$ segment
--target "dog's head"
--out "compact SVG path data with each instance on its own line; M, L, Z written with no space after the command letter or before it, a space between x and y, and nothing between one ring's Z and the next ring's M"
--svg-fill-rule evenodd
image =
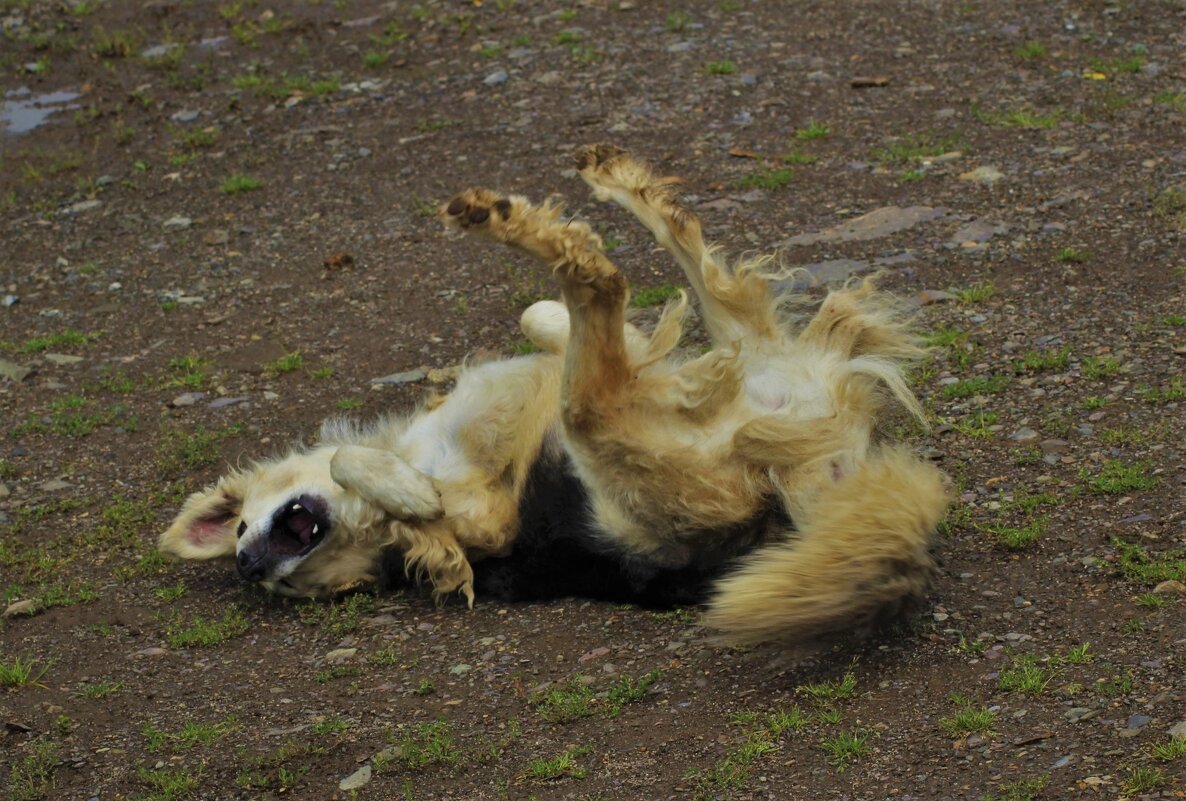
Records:
M225 474L216 484L190 496L171 526L160 537L158 547L163 553L184 559L205 560L234 556L240 576L274 592L295 597L325 597L375 580L381 550L389 541L390 522L434 520L443 514L439 493L431 479L389 451L354 445L328 445Z

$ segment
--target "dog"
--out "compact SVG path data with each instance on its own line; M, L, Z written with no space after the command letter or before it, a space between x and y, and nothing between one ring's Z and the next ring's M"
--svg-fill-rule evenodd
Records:
M188 500L158 542L161 552L184 559L234 558L241 576L283 596L322 598L402 574L428 582L438 600L459 593L472 608L476 596L508 600L582 596L661 606L706 602L704 621L731 645L807 638L876 619L926 595L937 567L930 548L948 502L947 481L939 469L884 436L879 426L896 407L924 420L904 373L923 352L892 299L867 280L829 293L811 317L786 312L807 299L775 293L771 257L741 260L730 268L703 239L700 222L677 198L678 179L662 178L623 151L601 144L580 149L576 166L598 200L611 201L632 213L681 267L698 302L712 347L696 358L673 359L689 306L685 291L669 302L649 334L626 321L628 285L588 223L563 218L560 206L474 188L456 196L438 213L447 227L518 248L544 263L559 282L563 302L542 301L525 310L520 325L538 353L468 367L444 400L366 425L332 419L322 427L318 445L230 472Z

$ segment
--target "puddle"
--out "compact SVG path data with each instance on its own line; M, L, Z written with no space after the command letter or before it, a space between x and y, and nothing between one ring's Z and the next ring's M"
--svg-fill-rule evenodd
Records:
M38 95L33 95L27 87L5 92L3 101L0 105L0 129L3 133L15 135L27 133L46 123L50 116L59 111L75 109L79 106L72 102L80 97L79 93L65 90Z

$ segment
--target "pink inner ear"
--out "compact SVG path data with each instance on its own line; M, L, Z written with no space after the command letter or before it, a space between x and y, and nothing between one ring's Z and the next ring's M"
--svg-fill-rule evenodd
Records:
M228 518L222 518L214 520L199 520L187 531L187 538L192 545L199 546L211 545L224 540L231 534L226 525Z

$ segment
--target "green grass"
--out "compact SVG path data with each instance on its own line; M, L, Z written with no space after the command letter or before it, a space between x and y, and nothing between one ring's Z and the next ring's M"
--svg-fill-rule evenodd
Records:
M637 289L631 296L630 304L638 308L649 308L663 304L677 296L681 289L673 284L666 283L655 287L646 287Z
M190 354L185 356L173 358L167 364L168 374L160 379L162 388L171 388L176 387L194 390L201 388L207 382L212 365L210 361L194 354Z
M1038 664L1036 658L1032 655L1019 655L1013 659L1009 666L1001 671L998 680L998 687L1002 690L1009 692L1020 692L1032 695L1038 695L1045 689L1053 677L1053 674Z
M1045 130L1053 128L1064 118L1065 112L1059 107L1046 112L1040 112L1031 108L1021 107L1012 109L988 110L975 108L972 113L981 121L998 127L1011 128L1016 128L1024 130Z
M237 607L232 606L226 610L220 619L207 619L197 615L187 623L178 617L171 621L166 630L166 638L170 647L174 649L215 646L244 633L249 629L249 623Z
M532 700L537 712L547 722L564 724L596 715L595 695L590 686L581 683L575 678L563 685L548 689Z
M869 752L868 741L872 738L872 733L861 733L854 731L845 731L833 736L824 738L819 745L829 756L829 760L839 772L843 772L853 763Z
M1131 582L1146 585L1150 585L1169 580L1186 581L1186 547L1157 554L1152 553L1142 545L1133 543L1114 537L1111 541L1112 546L1116 549L1118 557L1116 565L1122 577Z
M372 49L365 51L362 55L362 60L365 67L369 69L375 69L385 64L390 59L391 53L385 50Z
M621 676L615 684L609 689L605 701L608 717L615 717L619 714L624 706L639 702L646 698L652 686L662 675L662 671L655 669L636 680L629 676Z
M796 693L807 697L817 704L825 705L834 703L839 700L853 697L857 684L855 674L848 670L839 681L824 681L816 683L807 683L796 688Z
M986 708L979 708L966 704L962 704L958 711L949 718L939 718L939 727L951 737L959 737L976 733L988 733L993 731L993 726L996 722L996 713Z
M579 779L584 779L587 773L577 762L577 758L591 753L591 748L586 746L568 748L565 752L550 760L541 759L533 760L529 765L528 772L533 778L543 781L550 781L567 777Z
M9 773L8 792L10 801L34 801L50 797L50 793L55 789L54 770L61 759L59 745L43 737L32 742L27 748L23 757L13 762ZM8 754L13 756L14 747Z
M1144 593L1136 597L1136 603L1140 606L1154 609L1163 608L1169 605L1170 601L1163 595L1159 595L1155 593Z
M235 174L224 180L220 187L220 191L228 195L233 195L258 189L263 186L263 182L259 179L241 174Z
M338 734L347 730L348 724L343 720L339 718L328 718L314 724L311 728L312 733L319 736L324 736L332 734Z
M811 119L807 124L795 131L795 137L802 141L811 141L828 137L831 133L829 125Z
M940 156L959 147L962 138L957 135L939 136L933 132L926 132L915 134L908 134L892 140L888 145L873 150L872 157L877 161L888 164L903 165L922 159Z
M732 61L726 60L709 62L704 65L704 71L710 75L729 75L733 74L737 71L737 67Z
M1098 473L1092 475L1087 473L1085 469L1080 472L1080 478L1085 481L1089 490L1095 494L1106 495L1115 495L1151 489L1159 483L1159 479L1146 473L1150 465L1144 462L1133 465L1126 465L1115 459L1106 462Z
M782 168L768 168L755 171L742 176L738 179L737 184L739 188L748 189L759 188L757 189L774 190L781 189L789 184L793 177L793 172L790 167Z
M1086 664L1092 662L1096 658L1096 654L1090 650L1090 642L1085 642L1071 648L1061 660L1071 664Z
M1175 761L1186 756L1186 736L1179 735L1170 738L1168 742L1156 744L1151 748L1151 756L1155 759L1166 762Z
M335 665L316 672L313 677L316 682L321 683L327 683L342 678L356 677L362 675L363 671L360 667L351 665Z
M167 475L176 475L215 463L219 456L219 442L223 435L216 432L209 431L199 425L193 432L185 432L172 427L163 428L159 436L157 446L157 464L161 471Z
M1132 56L1108 60L1096 58L1091 61L1090 66L1091 71L1102 73L1110 78L1118 75L1139 73L1146 61L1145 54L1135 52Z
M1022 527L996 526L987 528L994 536L998 544L1010 550L1024 550L1037 542L1040 537L1046 533L1048 526L1048 521L1047 517L1041 517Z
M98 333L85 334L73 329L67 329L61 332L40 337L34 337L21 344L18 349L20 353L37 353L47 351L52 349L69 348L84 346L89 344L99 337Z
M1048 776L1044 775L1034 779L1019 780L1001 786L1000 791L996 794L985 792L981 797L980 801L1034 801L1041 796L1048 782Z
M342 599L328 603L310 602L298 606L298 616L303 624L324 629L334 636L340 638L357 630L362 626L362 618L373 614L375 609L375 600L372 595L365 593L355 593Z
M36 659L23 659L19 656L15 656L0 662L0 687L21 687L33 685L37 685L40 679L48 671L49 663L43 664Z
M1045 45L1038 41L1030 40L1014 49L1013 53L1017 57L1024 60L1034 60L1043 58L1048 54Z
M782 155L782 163L793 165L807 165L812 164L818 161L818 157L805 153L797 149Z
M969 398L980 395L994 394L1003 391L1010 381L1009 377L1004 375L994 375L961 380L942 387L941 393L945 399L952 400Z
M1144 766L1136 766L1129 769L1128 779L1125 783L1125 791L1129 794L1145 793L1159 788L1167 784L1169 779L1160 768Z
M434 694L436 690L434 684L429 678L421 678L413 692L415 695L423 697Z
M979 303L988 299L994 295L996 291L994 284L990 281L980 281L967 288L955 291L955 294L958 301L965 304Z
M382 770L388 763L395 762L407 770L418 770L437 765L457 767L464 763L464 753L454 744L451 726L445 720L416 725L406 732L394 748L384 752L385 758L376 757L374 763L376 771Z
M91 684L86 684L79 688L79 695L92 699L101 699L113 695L123 688L123 683L119 682L108 682L104 681Z
M1070 263L1083 263L1091 258L1091 254L1089 250L1069 246L1061 249L1055 256L1055 260L1059 262Z
M1066 368L1069 362L1071 351L1070 345L1057 349L1049 349L1042 351L1031 350L1026 352L1021 359L1014 362L1014 369L1018 372L1045 372L1062 370Z
M190 796L200 786L200 773L192 773L185 767L174 769L148 769L143 767L138 769L137 776L152 789L148 795L139 797L140 801L173 801Z
M1156 387L1145 385L1138 387L1137 393L1144 402L1158 404L1176 402L1186 399L1186 380L1179 376L1175 376L1170 378L1166 385L1162 387Z
M178 600L186 595L188 591L185 585L180 582L174 585L156 588L153 592L154 596L158 599L165 602L170 602Z
M293 351L287 353L266 365L266 371L275 375L281 375L293 372L303 367L303 357L300 351Z

